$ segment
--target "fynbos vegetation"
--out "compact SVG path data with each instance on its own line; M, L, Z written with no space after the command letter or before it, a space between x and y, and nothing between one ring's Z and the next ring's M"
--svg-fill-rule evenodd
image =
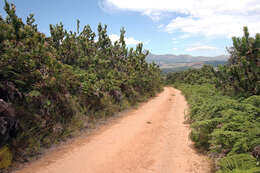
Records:
M233 37L233 47L228 49L230 54L229 64L224 66L220 66L216 69L209 66L205 66L201 69L197 70L192 70L169 74L167 77L168 83L172 83L183 91L190 105L190 112L189 117L192 129L191 137L197 148L207 151L216 161L216 168L219 173L243 173L247 172L249 173L260 172L259 160L260 152L260 89L260 33L254 37L250 37L246 26L244 29L244 36L241 38Z
M29 15L25 23L15 14L15 6L5 2L5 9L7 16L5 19L0 16L0 146L0 158L7 156L9 160L0 159L0 168L5 168L9 166L11 157L16 161L23 162L28 160L32 156L39 154L42 147L48 147L62 140L76 130L81 128L88 127L92 120L108 116L127 107L154 95L161 89L161 81L160 70L156 64L149 64L145 61L148 51L143 51L143 44L138 44L136 49L131 48L127 48L124 38L125 30L121 29L120 40L112 43L107 34L107 26L99 24L97 34L91 30L89 25L85 26L80 32L80 22L77 20L77 32L68 31L64 29L62 23L55 25L50 25L50 30L51 36L48 37L37 29L33 15Z
M255 38L249 36L249 32L246 26L244 29L244 36L241 38L233 37L233 46L227 50L230 54L229 64L225 66L220 66L216 72L217 80L215 85L221 87L225 91L235 95L237 94L241 96L260 95L260 33L256 34Z

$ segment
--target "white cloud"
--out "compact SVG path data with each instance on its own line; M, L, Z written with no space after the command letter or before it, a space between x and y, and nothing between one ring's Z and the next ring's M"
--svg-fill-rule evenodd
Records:
M172 48L172 50L178 50L178 48Z
M144 10L143 15L149 16L153 21L159 21L161 18L162 17L162 13L157 11L157 12L152 11L148 10L146 11L145 12Z
M160 24L158 27L159 29L164 28L164 24Z
M136 40L132 37L127 38L126 36L125 41L127 45L135 45L139 43L141 43L141 41Z
M109 35L110 40L114 43L114 42L119 40L120 38L121 37L115 34L110 34L112 35Z
M141 43L141 41L137 40L132 37L125 37L126 46L127 45L138 45L136 44ZM120 36L115 34L110 34L112 35L109 35L110 40L113 42L118 41L120 38Z
M132 0L103 0L103 4L106 4L106 8L139 12L140 13L147 16L156 21L161 19L161 17L170 12L173 12L178 14L182 14L182 17L178 17L173 19L168 25L166 25L165 29L168 33L179 31L190 34L199 34L209 36L223 36L227 37L234 36L240 36L242 33L242 26L249 26L250 33L254 34L260 31L260 0L180 0Z
M185 51L190 51L188 52L195 51L206 51L217 50L218 48L213 46L203 45L199 45L195 46L185 49Z
M236 36L241 36L243 32L242 31L243 26L248 26L250 30L250 34L251 33L255 34L258 30L259 33L260 29L260 23L256 21L258 21L260 17L260 14L258 17L252 18L248 18L248 16L238 16L226 15L223 14L219 15L214 15L207 17L202 17L198 19L197 19L193 17L178 17L170 22L166 27L166 31L170 33L176 31L180 31L191 34L199 34L209 36L225 36L229 37Z
M110 8L115 8L123 10L136 11L140 12L146 15L151 16L155 15L156 16L162 15L162 12L168 12L175 11L184 12L188 10L183 10L182 7L185 6L191 8L192 8L192 4L186 3L190 1L191 0L184 0L180 1L176 0L159 0L161 1L155 0L103 0L103 4Z

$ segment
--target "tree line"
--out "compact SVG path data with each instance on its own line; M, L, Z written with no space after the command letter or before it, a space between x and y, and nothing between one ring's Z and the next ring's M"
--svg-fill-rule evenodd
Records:
M244 27L244 34L241 38L239 37L233 37L233 46L227 49L229 53L230 57L227 65L221 65L215 68L209 65L205 65L200 69L191 69L186 71L174 73L168 73L167 78L168 83L184 82L190 84L196 84L209 83L213 84L218 88L220 88L227 94L247 97L253 95L260 95L260 35L258 32L254 37L250 37L247 27Z
M33 14L29 15L25 22L17 16L15 6L5 1L6 18L0 17L0 130L0 157L6 155L4 159L0 160L0 169L8 167L11 160L18 162L25 162L33 156L41 153L41 148L46 148L72 135L76 130L89 127L97 119L104 118L155 95L162 87L162 81L159 67L155 64L148 64L145 59L148 53L140 42L135 48L128 48L125 41L125 28L120 29L120 39L113 43L109 38L107 31L107 25L98 24L97 33L93 31L89 25L84 26L80 31L80 21L77 20L77 32L65 30L62 23L50 26L50 37L38 30Z

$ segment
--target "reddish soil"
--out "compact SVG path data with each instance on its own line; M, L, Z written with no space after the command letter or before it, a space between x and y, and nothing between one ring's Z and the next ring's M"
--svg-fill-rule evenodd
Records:
M138 108L127 112L118 121L111 123L100 129L92 135L84 138L81 137L68 144L61 146L57 150L45 155L40 159L29 164L24 168L15 173L206 173L210 172L210 163L208 159L194 150L193 145L189 137L190 129L188 124L185 124L185 114L188 108L186 100L179 90L174 89L170 87L166 87L163 92Z

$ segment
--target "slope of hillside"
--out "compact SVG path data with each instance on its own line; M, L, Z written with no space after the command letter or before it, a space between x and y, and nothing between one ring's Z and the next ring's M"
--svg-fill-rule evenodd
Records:
M161 55L152 54L150 53L147 57L147 61L151 63L154 62L159 65L163 73L182 71L185 70L192 68L194 69L200 68L204 65L212 65L213 67L217 67L218 65L222 65L226 64L229 57L230 56L224 55L223 55L212 57L199 56L183 55L173 55L169 54Z
M147 57L147 61L150 62L154 62L158 64L164 64L181 63L187 63L196 62L213 61L227 61L229 57L230 56L224 55L216 56L212 57L200 56L182 55L176 55L170 54L160 55L152 54L150 53Z

